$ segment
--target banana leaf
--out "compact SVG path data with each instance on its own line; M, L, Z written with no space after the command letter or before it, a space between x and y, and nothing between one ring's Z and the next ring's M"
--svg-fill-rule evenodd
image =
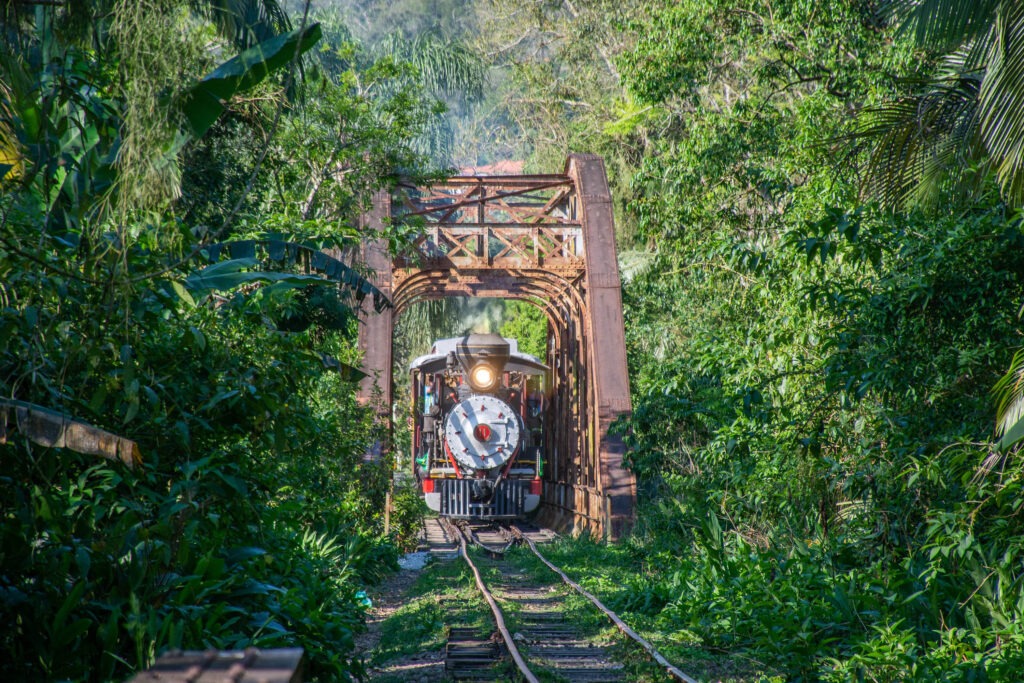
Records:
M309 272L317 272L329 280L343 284L355 297L359 303L367 296L372 296L375 311L379 312L392 306L387 296L356 270L343 262L323 252L319 244L294 242L283 239L276 235L269 235L261 239L242 240L211 245L204 250L210 261L217 261L225 251L232 259L256 259L257 248L265 251L270 260L290 266L299 265Z
M214 291L225 291L247 284L259 283L264 284L268 283L289 285L295 287L301 287L313 284L324 284L325 280L321 276L276 272L246 270L260 264L256 258L239 258L213 264L186 277L183 284L191 294L201 296Z
M188 123L192 135L198 139L207 131L226 108L226 102L237 93L250 89L262 81L272 72L288 64L297 54L301 55L308 50L320 39L322 34L319 24L315 23L302 29L297 29L262 42L246 50L220 66L187 91L183 96L180 107Z

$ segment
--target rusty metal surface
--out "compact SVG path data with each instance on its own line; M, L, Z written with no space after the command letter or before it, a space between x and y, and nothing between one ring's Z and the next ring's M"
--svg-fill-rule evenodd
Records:
M360 399L368 402L374 390L386 401L381 407L382 418L391 400L391 339L393 317L418 301L455 296L491 297L526 300L542 310L549 321L551 343L547 363L552 369L551 427L545 437L546 460L542 518L555 527L570 527L616 538L628 528L633 514L636 482L623 465L622 439L608 432L612 420L631 411L611 200L602 159L590 155L571 155L562 174L503 176L458 176L428 188L402 187L389 206L377 201L365 222L371 228L392 215L422 222L423 230L411 253L389 261L378 246L368 245L364 253L367 264L379 275L375 283L392 298L395 308L378 315L366 310L359 343L365 354L364 369L372 376L361 385Z
M574 179L580 194L586 200L582 203L587 265L586 286L588 311L587 330L590 341L590 361L594 383L590 427L595 435L597 455L601 465L602 488L608 501L607 514L613 536L621 535L631 523L635 496L635 479L622 463L625 450L621 437L610 432L611 423L620 416L632 412L626 356L621 294L610 191L603 162L599 157L588 155L573 155L567 163L567 172Z
M172 651L160 656L151 668L134 676L128 683L298 683L302 680L300 667L303 654L302 648L288 648L264 650L250 648L243 651Z
M407 218L424 221L423 235L415 242L415 253L396 260L395 289L401 289L405 280L417 273L477 270L541 269L557 273L570 280L580 275L584 267L582 232L574 186L565 175L473 177L456 177L429 188L409 188L396 204L394 212ZM415 301L418 292L414 289L407 296Z

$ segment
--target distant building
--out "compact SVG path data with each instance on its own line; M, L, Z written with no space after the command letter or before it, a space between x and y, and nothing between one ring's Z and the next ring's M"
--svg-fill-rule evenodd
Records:
M503 160L491 164L476 166L463 167L460 171L460 175L467 176L517 175L523 174L525 162L521 160Z

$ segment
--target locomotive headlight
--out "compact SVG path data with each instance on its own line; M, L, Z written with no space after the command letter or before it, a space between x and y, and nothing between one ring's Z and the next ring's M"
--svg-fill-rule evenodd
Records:
M489 391L495 388L497 381L497 376L493 368L481 362L473 368L470 373L470 381L474 389L480 391Z

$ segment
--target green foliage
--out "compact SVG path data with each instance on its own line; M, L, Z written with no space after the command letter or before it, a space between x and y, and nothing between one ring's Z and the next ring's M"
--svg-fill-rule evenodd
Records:
M234 42L248 43L261 21L282 22L273 3L231 3L232 7L263 7L228 44L209 25L174 2L138 8L129 3L92 3L83 17L98 42L90 48L74 47L80 33L49 30L69 18L75 8L46 4L10 28L0 62L3 150L17 157L0 198L0 395L63 412L138 442L145 464L134 472L69 452L40 449L12 432L0 446L0 622L0 677L13 680L123 680L168 648L304 647L312 678L346 680L361 673L353 637L363 628L364 588L390 571L418 521L419 508L403 497L395 538L384 537L382 512L392 468L362 460L378 429L354 398L356 303L366 295L379 307L390 305L351 259L362 211L374 193L404 177L419 178L426 162L412 148L433 110L403 66L364 59L331 76L313 74L287 91L288 77L267 73L310 45L316 29L259 38L260 45L219 70L231 86L217 91L223 111L200 139L186 139L180 106L201 73L214 66L191 50L198 35L230 56ZM134 84L154 30L176 23L188 26L180 42L164 40L152 82ZM153 203L145 179L151 170L181 190ZM134 43L127 30L148 12L161 14ZM136 134L131 163L125 162L126 136ZM144 103L154 110L133 120Z
M195 137L201 137L227 108L226 103L237 93L252 89L270 74L294 61L320 40L322 34L318 23L313 25L271 38L246 50L218 67L185 92L181 98L181 110L188 122L191 134Z
M520 352L531 354L543 360L547 359L547 345L548 323L547 319L543 312L535 306L522 301L507 301L504 306L503 319L499 332L503 337L517 339Z
M399 33L391 33L374 44L374 52L382 59L392 59L411 68L416 85L425 89L435 101L435 116L431 117L417 149L442 166L450 166L455 144L455 134L452 108L456 111L470 109L482 99L486 80L485 64L479 55L459 40L437 32L426 32L412 37Z
M408 551L414 551L419 545L426 515L428 511L420 489L416 482L402 479L401 483L395 482L392 492L390 523L394 543L398 548Z
M221 34L232 41L235 46L243 49L278 35L286 33L292 28L290 19L284 8L285 3L274 0L244 0L240 3L236 0L189 0L192 9L213 23Z
M994 385L993 390L996 400L997 423L996 430L997 435L1001 437L999 443L1000 448L1006 449L1024 438L1024 412L1024 386L1022 386L1022 373L1024 373L1024 351L1018 350L1014 355L1010 365L1010 370Z
M489 634L493 628L493 617L475 585L471 572L463 561L430 562L419 575L403 597L403 604L385 619L380 628L380 640L370 654L369 663L380 666L403 656L442 649L450 627L477 628L481 634Z
M899 100L886 102L868 111L855 137L871 146L866 186L890 206L934 205L944 193L972 191L994 175L1006 200L1017 206L1024 197L1024 158L1018 145L1024 125L1019 113L1024 91L1024 46L1020 40L1024 12L1016 3L999 1L967 2L956 0L930 0L923 2L891 0L882 5L889 15L902 23L902 30L913 35L917 46L944 54L941 62L922 81L919 91ZM1024 435L1024 425L1020 424L1022 396L1018 380L1021 359L1015 358L1007 374L993 387L997 398L997 428L1001 447L1009 447Z
M892 206L933 205L936 194L946 188L967 189L977 175L995 175L1007 200L1018 205L1024 196L1024 161L1018 143L1024 127L1019 111L1024 93L1024 43L1020 42L1024 15L1017 3L1001 1L928 0L924 2L889 0L881 4L885 14L901 23L902 33L911 36L920 50L944 55L938 66L925 61L917 91L901 99L888 101L870 111L871 120L859 134L874 148L868 167L867 186Z
M704 661L707 651L729 655L725 675L773 676L793 680L1011 680L1021 658L1018 553L1022 531L1003 488L1014 489L1016 453L999 454L991 443L991 388L1020 336L1016 313L1024 291L1018 219L983 173L968 172L970 198L943 175L929 212L896 212L860 200L861 170L872 151L846 145L851 113L868 109L878 130L901 118L884 119L877 103L901 98L917 123L893 137L887 158L907 161L917 136L961 128L972 115L933 94L917 98L905 78L930 68L896 30L885 25L867 2L831 6L827 20L812 2L771 3L640 3L625 10L635 48L616 59L624 92L617 107L595 110L596 124L573 119L549 136L546 121L529 124L536 134L607 151L613 173L628 172L629 193L622 215L633 240L653 253L647 266L627 279L623 294L635 415L621 425L641 495L641 511L628 554L588 561L588 567L629 565L604 586L609 599L681 646L679 656ZM930 161L938 171L969 153L953 145ZM1004 405L1015 405L1017 375L1005 381ZM909 184L882 180L887 192L906 193ZM966 77L943 86L967 91L976 82ZM540 77L525 86L539 93L553 81ZM604 60L590 55L591 75ZM913 3L915 8L958 3Z
M212 260L216 260L226 251L233 257L231 261L213 264L199 273L193 273L185 281L191 288L199 290L229 288L251 281L268 281L281 282L286 278L284 273L248 273L249 277L239 271L257 265L256 254L265 252L267 261L280 267L288 268L298 266L306 271L304 275L294 275L288 284L309 283L313 272L318 273L317 282L336 283L353 294L353 304L359 305L368 295L372 301L374 310L378 312L392 305L382 292L352 267L325 252L337 243L327 240L299 242L289 240L278 234L267 234L258 239L237 240L229 243L212 244L203 249L203 253Z
M379 526L387 470L361 464L362 445L370 438L365 418L338 376L324 373L319 357L308 350L304 335L282 337L268 327L247 297L234 300L218 309L174 307L175 298L149 294L136 303L151 308L153 315L143 315L148 332L117 348L121 331L87 328L73 354L62 356L56 351L77 334L74 325L54 334L66 321L53 315L40 296L50 293L51 279L34 277L38 294L28 301L20 280L11 285L20 302L42 314L17 331L21 315L8 308L0 326L11 341L4 354L5 384L49 402L59 390L73 412L139 439L147 466L138 477L13 442L0 450L9 485L4 487L4 581L14 601L5 607L5 622L21 624L2 643L10 662L24 662L56 678L92 671L98 680L122 675L118 656L133 667L145 665L160 648L300 644L311 654L314 668L339 675L349 668L353 633L360 628L359 585L377 578L389 559L361 538ZM62 362L63 384L42 383L48 368L37 365L34 386L9 372L32 364L21 352L34 349ZM54 640L41 631L53 618L61 628L88 623L86 630L69 632L52 650L39 650ZM302 539L316 529L320 545L352 540L317 559ZM64 288L64 306L82 306L74 283ZM325 347L344 357L349 343L337 337ZM94 668L95 647L111 655ZM86 597L70 592L76 575ZM164 311L174 314L173 325L161 320ZM54 615L63 605L70 616ZM245 563L232 560L241 551Z

